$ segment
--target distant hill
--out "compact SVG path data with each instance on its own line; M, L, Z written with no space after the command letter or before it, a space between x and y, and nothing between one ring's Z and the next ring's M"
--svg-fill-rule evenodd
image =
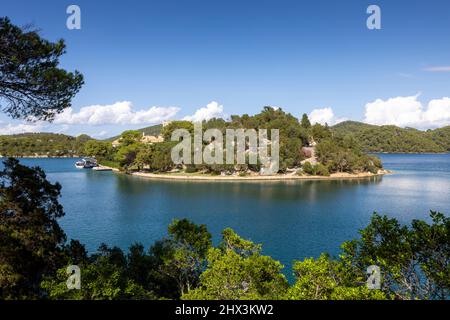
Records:
M352 136L355 140L362 148L365 152L398 152L431 153L450 152L450 126L432 130L422 131L412 128L401 128L393 125L377 126L354 121L346 121L331 127L332 132L337 136ZM0 135L0 156L48 156L52 157L63 156L77 156L82 154L84 143L89 140L94 139L87 135L81 135L77 137L62 134L50 133L23 133L25 134L5 135ZM138 129L137 131L156 136L160 134L163 126L161 124ZM116 136L105 140L108 141L114 141L120 137Z
M90 136L85 135L81 135L77 137L62 134L50 133L23 133L25 134L5 135L0 136L0 155L5 156L15 156L19 157L34 156L47 156L52 157L73 156L77 156L81 154L85 142L92 139Z
M163 124L158 124L160 125L155 125L139 129L137 129L135 130L145 134L146 135L158 136L161 132L163 126L161 125ZM106 139L104 140L106 141L113 141L119 138L121 136L119 135Z
M347 135L352 136L363 149L368 152L398 152L427 153L450 152L450 126L444 127L439 129L422 131L412 128L402 128L391 125L377 126L354 121L346 121L331 127L332 132L336 135L342 137Z
M448 152L450 152L450 125L445 127L427 131L427 133L431 138L431 139Z

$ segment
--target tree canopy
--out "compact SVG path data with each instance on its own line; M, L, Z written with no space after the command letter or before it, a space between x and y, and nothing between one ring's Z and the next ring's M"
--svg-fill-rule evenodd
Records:
M60 56L64 54L66 47L63 39L53 43L40 37L38 32L29 28L21 28L13 24L6 16L0 19L0 101L2 110L14 118L20 118L30 120L51 120L59 113L71 105L71 100L80 89L83 84L83 76L77 71L72 73L58 67Z
M44 171L39 168L30 168L19 164L18 160L10 158L4 161L4 167L0 174L0 298L10 298L19 297L30 298L39 296L39 284L43 275L56 270L61 263L61 256L66 239L66 235L56 220L64 215L64 211L58 200L60 193L61 187L58 183L54 184L47 181Z

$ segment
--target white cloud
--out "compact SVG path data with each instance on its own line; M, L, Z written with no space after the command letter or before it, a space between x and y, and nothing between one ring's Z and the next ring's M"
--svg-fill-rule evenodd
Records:
M418 99L419 95L414 96L390 98L386 100L378 99L365 105L365 122L378 125L396 125L402 127L413 127L421 129L432 128L448 125L450 124L450 98L446 97L429 101L426 109Z
M148 124L161 122L169 119L176 115L180 109L176 107L152 107L146 110L133 110L132 102L126 101L121 102L117 102L111 105L95 105L83 107L76 113L72 108L67 108L64 112L56 116L54 122L56 124L82 124L93 125L116 124L126 125L127 124Z
M315 109L310 113L308 117L309 117L311 123L314 124L316 123L323 124L327 123L329 125L333 125L346 120L345 118L336 118L332 109L333 108L323 108L321 109Z
M432 72L450 72L450 66L435 66L433 67L428 67L423 69L423 71Z
M0 135L7 135L25 133L36 132L40 132L44 126L40 123L34 123L28 124L20 123L18 124L8 124L2 127L0 127Z
M193 115L184 117L183 120L193 121L194 122L212 119L213 118L222 118L225 116L223 112L223 106L214 101L212 101L205 107L203 107L197 110Z

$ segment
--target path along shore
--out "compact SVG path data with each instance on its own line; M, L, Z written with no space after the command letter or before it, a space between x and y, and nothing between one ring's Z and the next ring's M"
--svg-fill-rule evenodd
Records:
M386 170L379 170L379 172L375 174L369 172L365 173L352 174L346 173L335 173L328 176L301 176L294 174L282 174L266 176L254 175L256 176L246 176L242 177L238 176L222 176L200 175L166 174L158 174L143 172L136 172L130 173L131 175L146 178L160 180L173 180L196 181L279 181L302 180L337 180L360 179L382 176L393 172Z

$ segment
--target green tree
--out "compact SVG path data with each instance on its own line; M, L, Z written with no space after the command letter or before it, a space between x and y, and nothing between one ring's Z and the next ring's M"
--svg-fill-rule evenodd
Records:
M178 143L176 142L168 141L166 142L156 143L150 146L151 160L148 164L150 169L154 171L167 171L173 168L175 165L172 160L171 155L171 151L173 147Z
M162 257L163 264L161 267L161 272L175 280L177 284L179 294L181 295L188 292L196 286L200 275L204 267L205 257L208 250L212 246L211 235L208 231L205 225L197 225L185 219L181 220L174 220L168 228L169 236L168 248Z
M140 142L141 138L141 134L139 131L135 130L127 130L122 133L119 139L121 146L126 146Z
M48 277L41 283L41 288L46 291L50 299L101 300L148 299L154 299L155 297L152 292L146 290L131 277L136 269L129 269L130 259L125 256L121 249L116 247L110 248L104 244L99 247L98 252L91 257L89 261L85 262L80 265L82 280L81 290L69 290L66 285L67 276L66 267L59 269L56 276ZM133 250L133 246L129 249Z
M328 168L324 165L320 163L318 163L314 166L313 170L314 174L320 176L329 176L330 174Z
M136 155L134 162L138 169L142 169L146 167L149 167L152 163L153 158L152 157L152 152L150 148L146 146L139 149Z
M127 144L129 143L125 144L119 146L114 157L114 158L119 164L121 168L127 170L131 168L135 161L138 153L143 149L143 145L144 144L135 142L136 143Z
M22 29L12 24L8 18L4 17L0 19L0 98L5 103L1 106L3 111L15 118L24 118L30 120L52 120L56 114L61 112L70 105L71 100L80 89L83 83L83 76L76 71L72 73L58 68L59 59L65 52L65 44L63 40L53 43L41 38L37 31Z
M186 129L193 137L194 131L194 127L192 122L188 121L172 121L167 125L162 128L162 130L161 134L164 138L164 141L171 141L172 132L177 129Z
M314 173L314 169L313 165L309 162L308 161L306 162L302 165L302 169L304 173L311 175L315 174Z
M314 139L316 142L320 142L322 140L327 139L331 139L332 137L332 133L328 126L326 125L324 126L318 123L315 123L310 129L311 135Z
M171 151L174 146L178 143L169 141L168 142L164 142L143 146L138 151L135 158L134 163L138 168L145 168L151 171L155 171L162 172L170 170L175 167L171 157Z
M287 299L302 300L349 300L386 299L384 293L378 290L371 290L367 288L363 277L352 277L339 261L333 260L326 254L323 254L317 259L310 258L294 262L293 268L296 281L289 290L286 297Z
M112 146L110 142L104 141L92 140L88 140L84 145L84 152L87 156L96 157L100 159L105 159L110 157L112 153Z
M53 184L46 180L46 176L42 169L37 167L31 168L19 164L18 160L10 158L4 161L4 168L0 173L0 298L6 299L13 298L33 298L39 296L39 284L43 276L56 270L61 260L66 235L57 223L57 219L64 215L63 209L58 200L61 187L58 183Z
M349 273L361 273L370 265L376 265L380 267L382 276L382 290L389 296L399 299L447 299L450 293L450 219L442 214L431 211L432 224L417 220L413 220L411 227L399 224L398 220L374 214L369 225L360 232L362 238L344 243L342 259L345 263Z
M230 229L226 229L223 233L223 238L222 242L218 248L211 248L208 252L207 258L208 264L206 270L201 274L199 287L184 294L181 299L207 300L228 299L226 300L245 299L278 299L284 296L288 287L287 279L280 273L283 267L280 262L276 261L269 257L261 255L261 246L253 244L252 242L241 238Z
M307 114L305 112L302 116L301 122L301 126L306 129L309 129L311 127L311 123L309 119Z

